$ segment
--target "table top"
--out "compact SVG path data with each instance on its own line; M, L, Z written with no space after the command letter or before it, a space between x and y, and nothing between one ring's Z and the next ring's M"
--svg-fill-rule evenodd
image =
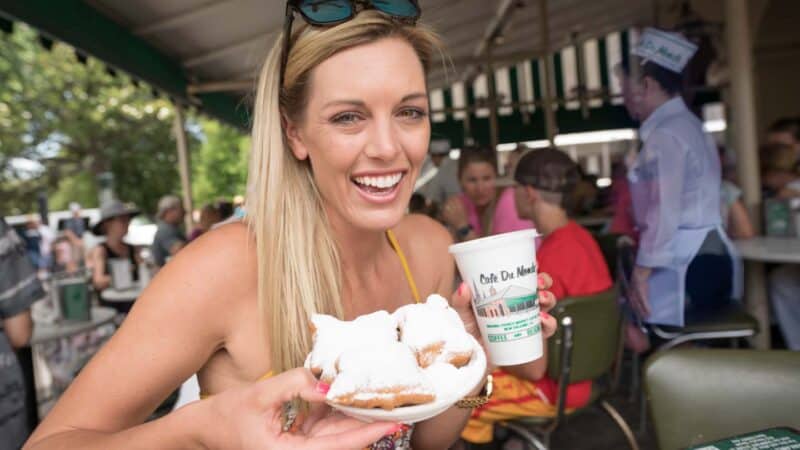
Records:
M127 289L122 289L108 288L103 290L100 295L103 300L110 302L132 302L136 300L142 292L142 288L137 284Z
M67 337L83 332L91 330L98 327L112 322L117 313L114 309L106 307L92 307L91 312L91 320L87 321L63 321L56 323L50 324L35 322L31 343L36 344Z
M796 430L785 427L777 427L770 429L747 433L708 443L690 447L689 450L748 450L753 449L774 450L796 448L800 442L800 435Z
M746 260L774 263L795 263L800 264L800 239L796 238L787 238L777 237L759 236L751 239L735 241L735 244L742 258Z

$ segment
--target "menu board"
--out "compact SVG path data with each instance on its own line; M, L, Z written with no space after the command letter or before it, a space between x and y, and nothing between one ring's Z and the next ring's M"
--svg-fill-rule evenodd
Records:
M714 442L697 446L690 447L688 450L775 450L779 449L784 450L800 450L800 434L795 430L785 427L781 427L744 434L728 438Z

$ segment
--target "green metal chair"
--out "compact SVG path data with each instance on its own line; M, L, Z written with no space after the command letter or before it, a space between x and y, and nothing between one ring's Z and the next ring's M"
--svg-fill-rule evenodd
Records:
M549 449L550 434L564 421L566 416L576 414L588 408L599 406L608 413L624 433L631 448L637 450L638 445L630 428L616 409L603 398L609 390L611 370L620 357L622 349L622 332L623 320L617 305L617 289L613 288L601 293L590 296L570 298L559 301L551 313L560 324L556 334L548 341L548 376L558 381L557 412L554 417L528 417L500 423L522 437L528 445L536 449ZM585 380L594 380L590 401L586 406L569 412L565 411L567 384Z
M603 233L599 234L592 234L599 247L609 270L610 276L614 277L617 272L618 258L619 248L622 242L623 235L615 233Z
M651 325L647 327L652 334L664 341L654 349L653 353L665 351L687 342L718 340L729 340L731 347L737 347L740 339L754 336L758 331L758 324L754 317L743 310L737 305L732 305L724 311L720 311L708 318L688 324L684 327L672 327L656 325ZM647 427L647 407L644 393L640 388L640 356L632 351L631 378L631 400L639 395L640 417L638 431L640 435L645 434ZM621 271L631 271L635 253L632 242L619 240L618 250L618 266ZM624 292L627 288L627 277L620 273L617 277Z
M653 418L658 445L661 450L676 450L744 433L780 426L800 428L800 353L787 351L767 351L720 349L676 349L657 353L648 359L645 368L645 388Z

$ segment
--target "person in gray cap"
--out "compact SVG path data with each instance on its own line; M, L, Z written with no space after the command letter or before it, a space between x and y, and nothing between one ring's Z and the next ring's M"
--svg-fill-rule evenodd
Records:
M448 157L451 149L449 140L443 139L436 139L430 142L429 151L431 162L438 168L435 176L422 186L419 191L429 202L433 202L440 206L449 198L462 192L458 177L458 162Z
M68 234L70 240L75 241L82 239L82 237L86 229L83 217L81 215L81 205L76 202L71 202L69 205L69 209L72 215L70 218L64 220L60 226L64 232Z
M564 206L579 180L578 166L562 151L553 148L525 151L516 165L514 176L514 199L519 217L533 222L543 239L535 254L539 271L550 274L552 281L551 291L557 299L596 294L611 289L612 280L598 244L588 231L570 219ZM493 401L477 409L470 419L462 437L473 444L482 443L481 437L492 436L493 426L497 421L529 416L545 416L556 412L556 395L558 382L547 375L548 358L542 358L521 366L499 367L503 372L503 382L495 386ZM569 408L585 406L591 395L591 380L568 384L565 401Z
M157 266L160 267L167 263L167 259L175 255L186 243L186 237L179 227L184 218L185 212L180 198L174 195L168 195L163 197L159 201L157 214L158 224L156 233L151 248L151 252Z
M566 153L554 148L528 151L518 162L514 176L515 187L515 201L518 214L521 218L531 220L543 239L536 256L539 263L539 270L549 273L554 281L552 289L557 298L563 298L595 294L611 287L611 278L599 247L589 232L570 218L566 206L580 178L578 166Z
M138 267L141 261L134 247L122 241L127 232L132 218L141 212L133 206L125 204L118 200L102 205L100 219L92 228L92 233L99 236L105 236L105 241L92 249L89 255L92 269L92 285L98 293L111 286L112 282L110 263L110 259L126 259L130 261L131 276L133 280L138 280ZM108 304L118 310L117 304ZM126 312L130 305L126 305L127 309L120 312Z

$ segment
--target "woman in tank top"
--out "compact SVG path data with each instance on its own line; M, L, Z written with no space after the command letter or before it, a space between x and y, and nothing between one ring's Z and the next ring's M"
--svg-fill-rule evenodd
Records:
M103 290L112 286L112 274L110 260L115 259L123 259L129 262L132 280L138 280L138 268L140 261L134 247L124 242L123 239L127 232L131 219L139 213L138 209L116 200L101 207L101 219L91 228L94 235L105 236L105 241L93 248L90 253L91 279L93 287L98 294L101 304L126 312L130 310L130 304L124 304L105 302L100 294Z
M463 286L453 294L454 263L447 249L452 241L446 228L425 217L404 214L431 139L425 72L440 51L438 38L427 28L412 24L419 14L416 0L357 2L365 11L354 11L355 2L292 1L287 5L286 42L279 36L262 68L255 97L245 220L213 229L183 249L150 283L117 333L89 363L32 437L28 448L258 448L302 450L316 448L447 449L457 438L471 411L455 407L410 429L394 423L363 424L328 411L317 403L299 423L280 405L296 396L319 402L310 373L300 368L311 348L310 313L327 313L347 320L379 310L390 311L436 292L450 299L471 332L479 333L469 303L469 289ZM155 421L143 423L155 406L194 372L207 399L186 406ZM291 23L297 13L329 22L327 26ZM543 310L551 308L555 301L544 290L540 300ZM543 321L545 337L555 330L555 320ZM343 11L351 13L331 23L330 18ZM85 408L85 399L92 399L91 408Z

